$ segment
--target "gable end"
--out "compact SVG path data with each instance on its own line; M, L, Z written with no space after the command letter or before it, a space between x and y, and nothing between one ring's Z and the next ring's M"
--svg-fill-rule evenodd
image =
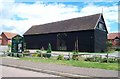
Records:
M103 14L101 14L98 20L94 29L97 29L105 32L108 33L107 29L103 16Z

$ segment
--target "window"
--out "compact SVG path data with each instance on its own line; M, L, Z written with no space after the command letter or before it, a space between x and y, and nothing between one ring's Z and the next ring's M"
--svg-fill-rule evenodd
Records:
M105 28L103 23L99 23L98 28L99 29L105 31Z
M114 42L115 42L116 45L120 45L120 39L119 38L115 38Z

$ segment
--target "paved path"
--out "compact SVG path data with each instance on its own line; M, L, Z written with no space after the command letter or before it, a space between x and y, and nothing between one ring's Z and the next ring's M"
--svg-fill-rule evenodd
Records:
M2 77L59 77L59 76L48 74L37 72L25 70L16 68L3 66L0 65L0 67L2 67Z
M2 64L7 65L14 65L18 67L25 67L37 69L49 71L53 71L65 73L74 74L83 76L98 77L118 77L118 71L110 70L99 69L93 68L84 68L69 66L59 65L53 64L43 63L37 62L33 62L21 60L14 59L8 58L2 58Z

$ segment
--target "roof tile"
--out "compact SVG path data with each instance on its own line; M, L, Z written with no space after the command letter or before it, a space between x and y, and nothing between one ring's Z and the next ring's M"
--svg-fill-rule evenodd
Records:
M15 33L7 32L2 32L2 34L6 34L4 35L9 39L11 39L18 34Z
M101 14L97 14L93 15L87 16L75 18L67 20L55 22L41 25L37 25L33 26L26 32L23 34L25 35L40 34L50 33L63 32L76 31L85 30L94 29L95 26Z
M108 35L108 39L115 39L116 37L120 38L120 33L109 33Z

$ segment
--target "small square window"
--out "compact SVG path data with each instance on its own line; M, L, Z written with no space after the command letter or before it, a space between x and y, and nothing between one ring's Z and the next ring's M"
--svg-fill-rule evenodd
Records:
M104 24L100 23L99 24L98 28L101 30L105 31L105 29Z

